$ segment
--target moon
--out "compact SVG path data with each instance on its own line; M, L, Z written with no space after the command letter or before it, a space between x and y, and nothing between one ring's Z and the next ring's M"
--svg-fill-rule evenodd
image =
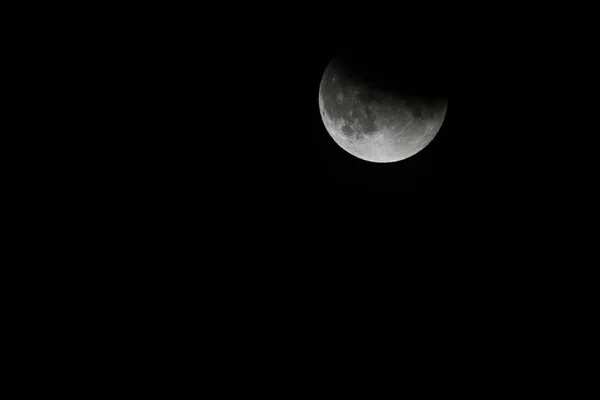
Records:
M442 126L447 110L447 97L434 92L430 86L420 84L419 80L427 80L426 76L411 73L410 69L391 64L377 65L373 62L366 62L337 56L330 62L323 74L319 89L319 105L321 117L326 129L335 142L348 153L363 160L378 163L389 163L407 159L424 149L434 138Z

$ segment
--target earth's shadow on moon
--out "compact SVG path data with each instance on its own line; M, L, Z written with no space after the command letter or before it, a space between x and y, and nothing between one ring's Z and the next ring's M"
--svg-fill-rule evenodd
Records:
M372 88L374 93L378 93L384 96L399 97L415 102L424 102L429 105L442 104L448 100L447 77L435 56L430 54L413 53L411 57L401 57L397 55L390 55L386 57L376 58L369 57L356 50L339 50L332 58L330 66L340 70L344 75L358 84L362 84Z

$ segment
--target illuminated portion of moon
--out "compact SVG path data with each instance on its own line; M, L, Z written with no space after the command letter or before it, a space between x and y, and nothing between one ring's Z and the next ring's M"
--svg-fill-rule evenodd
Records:
M330 63L323 76L319 90L319 106L322 120L329 134L338 145L347 152L363 160L379 163L395 162L406 159L418 153L430 143L441 128L447 109L447 100L439 101L433 106L422 101L417 101L409 97L380 95L364 85L351 83L332 68Z

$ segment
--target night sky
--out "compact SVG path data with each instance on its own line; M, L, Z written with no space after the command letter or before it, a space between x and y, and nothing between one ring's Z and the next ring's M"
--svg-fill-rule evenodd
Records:
M297 276L312 268L311 280L320 281L324 269L336 280L354 264L359 278L370 268L426 272L425 264L447 273L463 262L476 266L474 272L492 263L520 267L520 251L541 243L539 231L554 236L551 229L580 208L580 199L573 194L579 172L562 154L576 154L584 141L577 131L552 126L573 98L556 96L546 88L561 71L544 74L560 55L548 50L549 62L535 60L544 40L522 41L523 35L510 34L506 19L469 18L470 10L418 14L381 11L394 21L363 18L363 8L353 10L347 18L336 11L287 7L256 9L253 3L251 10L217 15L179 10L163 26L148 18L151 29L137 29L129 42L116 38L125 47L116 60L106 61L99 76L111 83L108 69L121 77L99 108L105 126L93 139L111 148L96 166L103 179L99 185L85 175L80 182L93 182L91 196L100 206L90 210L103 218L114 217L114 228L130 236L126 240L170 242L169 259L186 247L208 265L228 265L252 273L255 263L271 266L269 277L298 263ZM341 51L354 51L356 55L420 66L404 77L413 89L421 85L447 93L448 109L440 131L423 150L408 159L388 164L370 163L350 155L332 140L321 119L318 100L320 80L329 62ZM572 113L569 118L587 121L590 114ZM125 220L137 234L120 229ZM107 121L114 114L122 116L122 121ZM576 133L577 142L565 140ZM136 62L126 63L123 57L131 57ZM531 25L523 19L523 31ZM544 43L552 51L554 43Z
M377 24L347 25L326 21L336 13L312 13L308 10L296 10L285 18L250 20L233 28L231 35L212 35L213 31L194 24L180 24L172 34L182 41L166 40L163 45L166 54L157 65L165 67L167 91L172 93L164 98L172 110L163 126L153 123L151 137L159 152L152 155L151 167L160 172L165 193L173 193L188 206L208 200L219 209L253 219L265 215L271 221L289 218L325 221L333 215L352 215L352 219L365 221L401 218L421 218L429 213L476 220L482 215L498 217L532 183L530 170L523 172L523 139L541 133L523 127L534 118L524 109L537 101L515 92L515 67L523 53L513 54L503 47L498 36L480 37L462 26L464 20L448 17L441 12L424 27L418 18L397 21L398 25ZM405 160L387 164L370 163L350 155L336 144L325 129L319 112L318 95L321 78L330 60L343 49L366 57L424 66L404 77L412 88L418 88L421 81L430 91L438 88L449 97L445 121L432 142L417 154Z
M597 198L578 194L579 186L597 190L597 170L576 162L598 160L598 156L581 157L583 150L597 151L585 135L595 135L594 112L581 112L586 98L559 94L560 84L570 87L579 70L565 73L556 44L565 30L562 16L545 20L561 29L555 41L536 25L547 6L524 17L520 9L488 4L438 4L412 1L422 10L411 10L403 3L385 10L365 2L334 5L223 3L223 11L203 5L135 5L129 16L115 10L127 32L117 31L111 19L102 20L97 32L102 49L75 30L67 33L83 42L67 51L73 59L66 62L52 49L35 66L57 65L78 90L65 90L60 75L47 74L57 87L40 99L58 106L59 124L33 112L27 118L43 122L40 131L19 133L25 140L36 142L36 134L52 145L42 149L48 159L31 168L48 178L45 187L25 178L19 186L34 187L33 195L8 188L7 197L25 195L32 208L8 213L23 222L14 236L28 248L22 255L39 254L43 260L75 262L76 271L47 269L67 285L87 291L92 282L100 287L98 300L112 299L124 320L138 322L140 314L148 314L143 330L196 333L185 324L198 324L201 338L208 330L226 342L221 346L247 361L240 371L252 370L255 360L263 360L262 345L252 334L275 347L279 361L288 348L300 349L310 372L330 356L333 343L350 358L355 354L343 344L348 332L402 332L430 320L435 324L423 338L446 337L444 329L463 334L466 319L479 327L465 336L487 339L486 330L519 338L522 330L510 331L511 324L532 321L545 308L554 319L556 309L574 310L562 300L570 297L585 305L591 300L569 296L559 285L545 281L549 276L563 283L565 274L581 265L592 270L596 256L582 250L595 250ZM349 154L333 141L321 120L318 97L321 78L329 62L342 50L385 62L389 59L415 66L405 78L412 89L425 88L447 94L448 108L440 131L424 149L406 160L385 164L367 162ZM535 292L539 287L560 297L556 305ZM23 230L49 244L50 251L21 235ZM524 317L517 320L505 304L513 300ZM326 327L339 321L342 314L349 321L337 332ZM8 175L30 160L9 161ZM519 290L533 300L529 308L517 299ZM256 356L245 357L236 347L257 349ZM592 279L578 274L573 288ZM574 128L570 121L586 123L585 131ZM118 291L124 292L129 304L119 301ZM569 126L558 125L560 116L569 120ZM65 166L59 172L50 167L56 162ZM68 302L88 303L70 295ZM70 98L65 106L57 94ZM420 317L413 323L406 312ZM522 17L521 32L514 20ZM387 329L388 320L400 328ZM597 109L597 98L587 103Z

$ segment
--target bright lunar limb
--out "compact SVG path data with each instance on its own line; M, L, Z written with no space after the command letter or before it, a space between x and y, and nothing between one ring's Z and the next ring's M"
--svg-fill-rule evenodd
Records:
M328 132L337 144L347 152L363 160L381 163L400 161L415 155L429 144L438 132L445 118L447 107L447 98L443 96L434 96L416 93L412 90L404 96L399 90L388 90L377 82L361 79L355 79L350 68L345 68L334 60L328 66L323 75L319 90L319 103L322 120Z

